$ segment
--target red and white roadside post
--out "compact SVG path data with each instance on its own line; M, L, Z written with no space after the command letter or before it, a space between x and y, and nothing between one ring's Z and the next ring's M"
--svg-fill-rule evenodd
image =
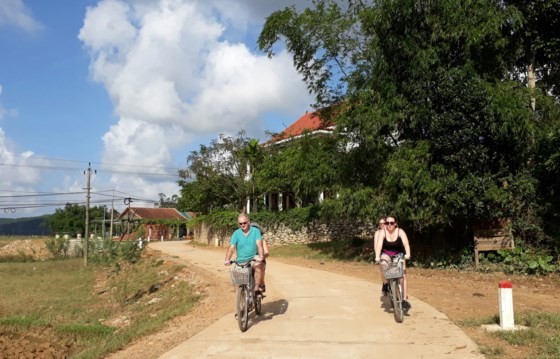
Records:
M500 326L501 330L515 330L514 317L513 305L512 290L512 283L509 281L500 281L499 284L499 304Z

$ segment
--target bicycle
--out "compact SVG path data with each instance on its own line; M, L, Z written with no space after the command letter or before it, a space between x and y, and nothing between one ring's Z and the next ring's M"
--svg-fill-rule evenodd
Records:
M400 253L392 258L390 262L384 259L381 259L382 265L385 278L388 282L388 294L393 310L394 318L397 323L402 323L404 319L403 298L404 297L402 280L404 275L404 253Z
M249 314L254 308L256 316L261 314L262 296L255 296L254 287L254 272L251 265L252 261L244 262L230 261L230 264L234 264L230 270L230 274L233 286L236 286L236 316L240 330L244 332L248 329Z

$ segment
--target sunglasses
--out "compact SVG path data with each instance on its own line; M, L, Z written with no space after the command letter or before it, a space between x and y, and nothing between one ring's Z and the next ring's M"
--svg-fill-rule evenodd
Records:
M248 223L249 222L239 222L239 225L244 225Z
M381 226L387 224L384 222L381 223L380 221L379 225Z
M388 221L384 223L387 225L394 225L397 223L393 221Z

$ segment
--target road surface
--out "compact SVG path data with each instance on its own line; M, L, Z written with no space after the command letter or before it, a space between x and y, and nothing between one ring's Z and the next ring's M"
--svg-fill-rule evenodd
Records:
M223 293L232 298L231 312L204 330L160 356L160 359L204 358L387 358L392 356L396 358L483 358L474 342L444 315L425 303L410 296L412 307L402 324L395 322L387 300L380 295L380 283L371 283L351 277L314 269L279 263L272 259L267 262L267 296L263 302L261 316L250 315L249 329L244 333L240 332L234 316L235 300L233 292ZM223 266L224 253L188 246L183 241L151 242L150 247L173 256L184 258L193 264L229 281L228 268Z

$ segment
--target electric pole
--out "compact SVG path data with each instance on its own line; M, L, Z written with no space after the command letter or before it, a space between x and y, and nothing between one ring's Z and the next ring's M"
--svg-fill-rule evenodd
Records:
M84 250L84 266L88 266L88 251L89 229L89 217L90 195L90 191L91 187L90 186L92 169L91 168L91 163L88 163L88 168L84 173L86 176L86 184L87 182L86 191L86 210L85 227ZM96 171L93 172L96 173Z
M114 204L114 188L113 190L112 205L111 210L110 225L109 238L112 242L113 236L113 222Z

